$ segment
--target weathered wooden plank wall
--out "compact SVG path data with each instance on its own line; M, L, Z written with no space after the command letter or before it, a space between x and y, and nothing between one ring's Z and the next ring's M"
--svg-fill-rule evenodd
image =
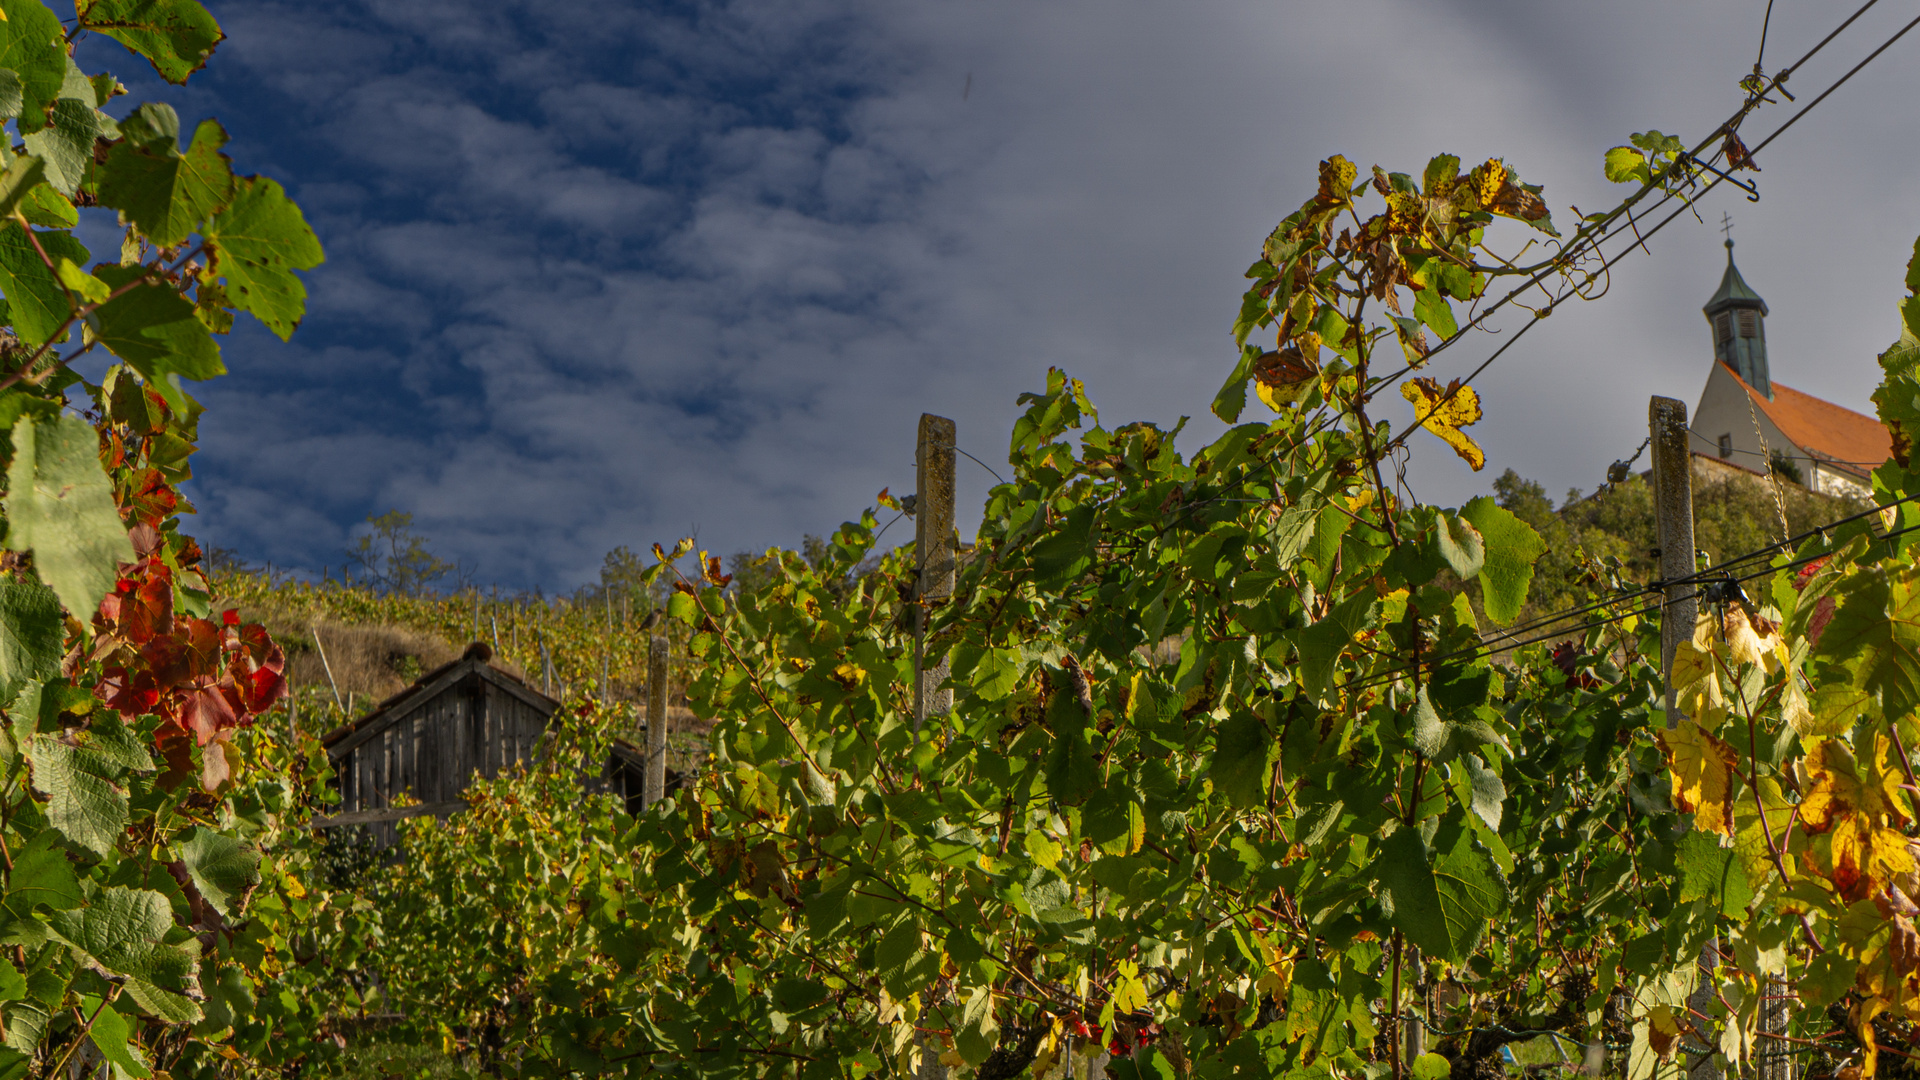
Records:
M375 719L381 730L349 732L341 741L347 748L334 751L341 801L327 821L365 826L380 846L392 844L397 835L393 804L404 793L434 813L450 813L475 776L490 779L536 754L552 708L503 687L476 669L450 683L443 683L422 700L400 702L401 716Z

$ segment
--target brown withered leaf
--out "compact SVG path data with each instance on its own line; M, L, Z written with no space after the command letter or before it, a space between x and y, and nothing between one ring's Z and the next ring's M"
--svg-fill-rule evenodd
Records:
M1318 334L1306 332L1293 337L1281 350L1266 352L1255 361L1253 369L1257 392L1263 402L1276 410L1305 396L1320 374L1319 352L1320 340Z
M1729 131L1724 140L1722 149L1731 170L1746 169L1758 172L1763 171L1735 132Z
M1892 927L1889 945L1889 958L1896 972L1904 975L1920 971L1920 933L1916 933L1912 920L1904 915L1896 915L1891 919Z
M1511 168L1498 159L1490 159L1469 174L1467 186L1479 208L1488 212L1517 219L1533 225L1550 235L1559 236L1551 223L1548 207L1538 193L1538 186L1520 184Z

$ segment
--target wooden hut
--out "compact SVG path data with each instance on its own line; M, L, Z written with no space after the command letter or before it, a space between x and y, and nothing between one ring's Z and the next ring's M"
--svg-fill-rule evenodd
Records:
M646 751L641 745L617 737L612 740L607 761L601 777L600 790L612 795L621 801L628 813L638 816L645 809L644 786ZM670 796L680 790L688 781L688 776L670 767L664 770L664 794Z
M516 761L532 759L558 703L491 663L491 648L479 641L469 646L462 658L429 672L367 714L322 737L333 765L341 801L332 815L315 820L316 827L365 826L378 847L388 846L395 840L397 820L429 814L445 817L466 806L460 797L475 775L493 779ZM405 792L417 805L395 808L394 800Z

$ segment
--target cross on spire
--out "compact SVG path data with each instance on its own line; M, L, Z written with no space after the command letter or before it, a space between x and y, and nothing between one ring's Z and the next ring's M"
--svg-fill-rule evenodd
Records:
M1731 234L1733 226L1733 221L1729 213L1723 212L1723 224L1721 230L1726 237L1726 246L1731 247L1733 243L1731 238Z

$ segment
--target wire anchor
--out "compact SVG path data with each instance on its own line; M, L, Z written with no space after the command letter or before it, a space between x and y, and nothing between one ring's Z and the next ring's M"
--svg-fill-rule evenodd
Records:
M1721 180L1736 186L1747 193L1748 201L1757 203L1762 198L1757 187L1757 181L1742 181L1704 159L1688 152L1682 151L1676 158L1676 165L1684 168L1689 165L1695 165L1718 176Z

